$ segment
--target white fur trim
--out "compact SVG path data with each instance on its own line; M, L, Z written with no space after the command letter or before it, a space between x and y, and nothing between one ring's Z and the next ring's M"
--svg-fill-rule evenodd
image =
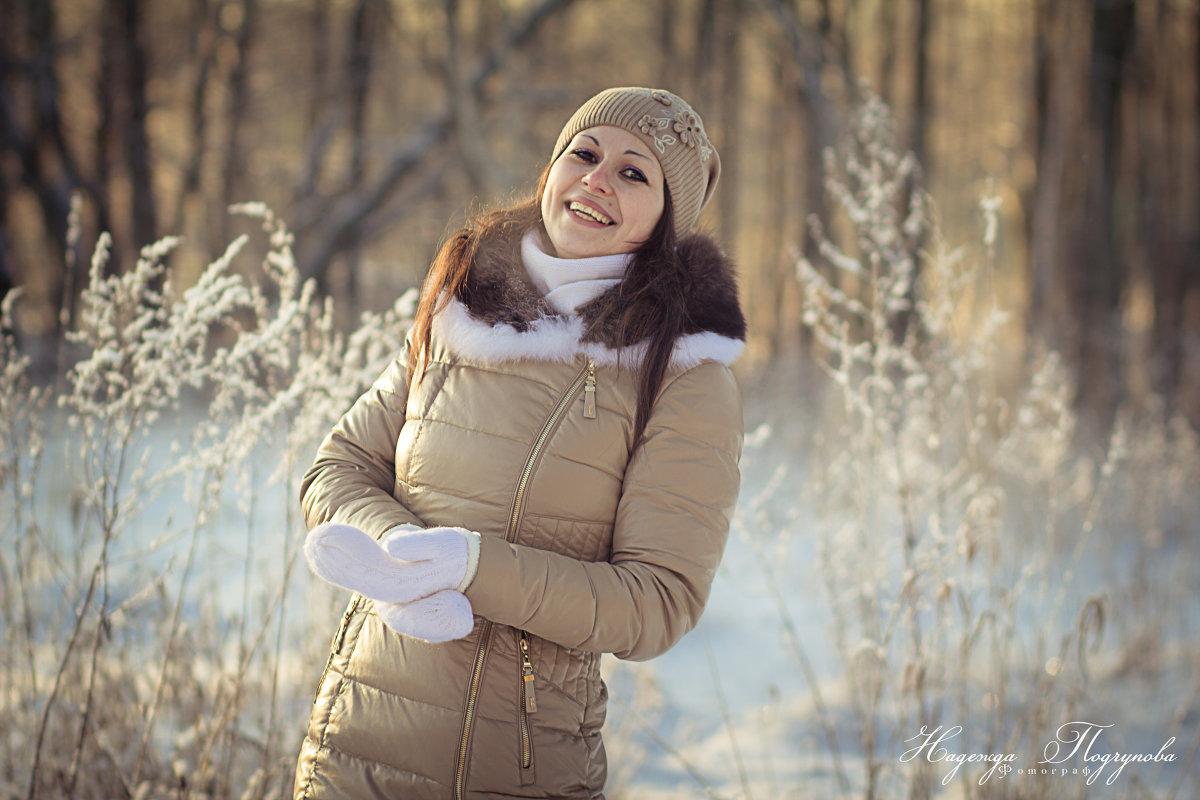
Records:
M709 331L698 333L681 336L676 342L672 358L672 365L683 368L690 368L709 360L731 365L741 354L745 346L745 341L723 336Z
M433 318L433 331L454 353L486 363L495 363L515 359L542 361L570 362L579 354L587 355L603 366L614 366L620 361L627 364L639 364L645 352L645 345L641 344L619 349L612 349L601 344L581 341L584 331L582 319L576 316L564 317L544 317L532 322L528 330L521 332L506 324L490 325L471 316L466 307L453 297L443 310ZM681 336L675 344L670 366L687 369L708 360L731 365L744 349L744 341L709 332Z
M520 332L508 325L491 325L471 317L466 307L456 298L452 298L443 310L435 316L432 325L434 334L455 353L487 363L496 363L513 359L568 362L573 360L579 351L579 341L584 331L582 320L577 317L556 318L547 317L534 321L528 331Z

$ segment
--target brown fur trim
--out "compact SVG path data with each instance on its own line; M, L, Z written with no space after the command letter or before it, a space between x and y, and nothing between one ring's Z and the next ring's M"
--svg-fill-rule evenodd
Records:
M730 339L745 341L746 323L739 302L733 265L712 239L702 234L692 234L679 243L677 251L686 274L671 277L679 281L686 308L684 334L711 332ZM479 251L459 295L472 316L491 325L505 324L524 332L537 318L557 315L534 286L520 260L519 247L508 243L500 243ZM614 286L578 309L587 329L584 340L615 348L637 343L619 341L617 307L622 302L620 286Z
M688 270L684 283L688 322L684 334L708 331L730 338L744 341L746 337L746 322L739 303L735 272L732 263L711 238L699 234L686 237L679 245L678 254Z
M459 292L459 298L474 317L490 325L507 324L522 332L528 329L530 323L543 316L554 315L554 311L537 289L520 262L519 238L517 242L503 241L479 246L465 282Z

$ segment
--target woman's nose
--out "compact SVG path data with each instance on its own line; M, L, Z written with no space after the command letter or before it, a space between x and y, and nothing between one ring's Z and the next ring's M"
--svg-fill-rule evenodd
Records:
M590 171L584 174L583 179L583 184L593 191L603 194L608 194L611 188L604 166L598 164Z

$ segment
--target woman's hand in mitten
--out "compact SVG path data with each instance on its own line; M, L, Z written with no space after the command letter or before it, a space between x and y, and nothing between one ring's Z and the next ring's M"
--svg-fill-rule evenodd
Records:
M305 542L305 555L313 572L330 583L349 589L373 600L388 603L409 603L447 589L456 589L466 579L471 551L464 530L454 528L436 528L425 530L397 532L388 535L385 548L364 532L352 526L328 522L310 531ZM416 538L395 545L408 537Z
M442 643L465 637L471 632L474 626L474 618L469 600L460 592L452 590L443 590L410 603L375 603L376 613L388 628L396 632L432 643Z
M464 592L475 576L479 557L479 535L460 527L434 527L423 529L408 525L392 528L382 539L380 543L385 551L394 558L413 564L437 564L453 557L456 570L461 563L462 572L458 572L459 579L451 588ZM464 560L458 561L461 556Z

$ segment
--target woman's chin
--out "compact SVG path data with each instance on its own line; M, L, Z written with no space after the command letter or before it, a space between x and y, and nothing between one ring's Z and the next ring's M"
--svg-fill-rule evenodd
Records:
M611 255L629 251L620 247L620 242L614 242L605 228L585 229L580 225L578 230L570 231L565 235L549 236L554 255L560 258L573 259Z

